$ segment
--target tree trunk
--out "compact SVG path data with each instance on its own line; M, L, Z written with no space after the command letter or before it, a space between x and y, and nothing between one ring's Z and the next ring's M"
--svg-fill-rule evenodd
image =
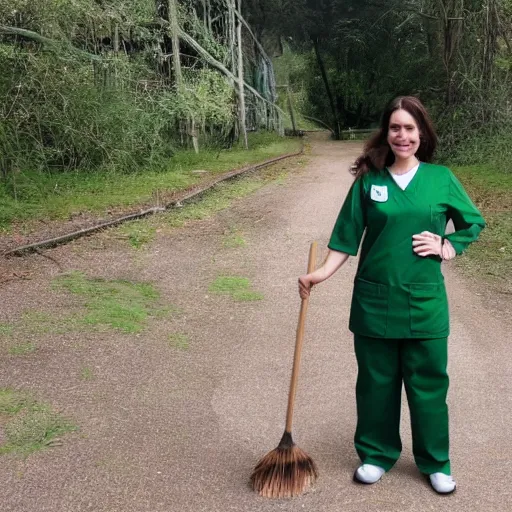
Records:
M238 18L237 23L237 34L238 56L238 79L239 101L239 109L240 131L242 136L245 149L248 149L248 142L246 126L246 118L244 86L244 66L242 40L242 23ZM241 4L242 0L238 0L238 10L241 11ZM236 7L234 3L232 7Z
M312 38L312 41L324 84L329 101L331 109L334 125L334 136L336 140L341 140L341 135L340 126L332 92L329 83L324 63L319 50L318 38Z
M169 0L169 15L170 29L172 41L173 61L173 66L175 77L175 81L178 88L181 88L182 82L182 75L180 57L179 31L178 16L177 9L176 0Z

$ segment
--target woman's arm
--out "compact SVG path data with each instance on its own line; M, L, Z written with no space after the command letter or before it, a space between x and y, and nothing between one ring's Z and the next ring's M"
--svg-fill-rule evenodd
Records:
M320 283L326 280L330 277L346 262L350 255L338 251L330 250L323 265L318 269L310 274L304 275L299 278L299 293L302 299L308 298L312 286Z
M444 240L448 240L455 250L456 254L462 254L470 244L478 239L480 233L485 226L485 222L480 212L471 200L457 178L451 172L450 190L448 208L448 215L453 221L455 228L455 232L444 236Z

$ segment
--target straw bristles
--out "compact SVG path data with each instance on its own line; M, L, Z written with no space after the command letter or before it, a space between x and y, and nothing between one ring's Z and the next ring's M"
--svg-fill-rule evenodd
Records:
M279 446L260 460L253 472L251 479L252 485L254 490L264 497L273 498L288 498L297 496L303 493L317 478L318 474L316 465L308 455L293 443L284 442L287 432Z

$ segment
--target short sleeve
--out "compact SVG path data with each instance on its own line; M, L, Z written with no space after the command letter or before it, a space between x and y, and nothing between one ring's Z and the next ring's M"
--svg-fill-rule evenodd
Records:
M450 171L450 186L448 204L448 215L454 223L455 231L445 236L450 242L458 255L464 252L470 244L478 239L480 233L485 226L485 222L479 210L470 199L459 180Z
M337 219L329 241L328 247L333 250L346 253L352 256L357 255L361 240L366 226L366 222L364 208L364 184L362 178L358 178L353 184L348 193Z

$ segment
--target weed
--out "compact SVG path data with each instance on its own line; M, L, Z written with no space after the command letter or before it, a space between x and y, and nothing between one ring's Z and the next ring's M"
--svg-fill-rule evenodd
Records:
M259 301L264 299L264 295L258 292L253 291L249 290L240 290L232 293L232 296L234 300L242 302L246 302Z
M169 335L168 340L170 346L182 350L187 350L189 347L189 338L187 334L181 333L174 333Z
M0 414L3 415L8 415L8 416L16 414L23 408L28 406L31 402L30 398L26 393L18 392L10 388L0 388Z
M233 248L244 247L246 246L246 242L240 231L232 227L226 235L223 241L223 246L227 248Z
M81 379L86 381L94 379L94 375L92 369L88 367L83 367L80 373L80 377Z
M215 293L229 295L236 301L256 301L261 300L265 297L263 295L250 289L251 285L249 279L237 276L219 276L209 287L210 292Z
M21 323L25 332L29 332L35 334L42 334L47 333L52 331L52 327L55 323L55 318L49 314L44 312L33 310L28 310L23 313L21 317Z
M13 346L9 347L8 352L11 355L20 356L27 355L34 352L36 350L36 346L34 344L30 343L20 343L22 344L11 345Z
M8 324L0 323L0 337L7 337L12 335L14 330L12 325Z
M80 272L74 272L54 279L54 285L70 292L84 297L87 310L88 311L82 321L91 326L107 326L131 333L139 332L144 328L149 317L155 315L162 316L166 311L158 306L159 293L151 283L134 283L122 280L110 280L89 278Z
M144 220L140 220L127 223L120 227L120 232L126 236L130 245L136 249L140 249L145 245L153 241L156 233L156 228L146 221Z
M26 393L6 388L0 388L0 413L8 418L4 426L6 442L0 446L0 454L15 453L23 455L27 455L33 452L55 444L58 436L77 429L70 422L52 410L48 405L39 403L34 400Z

